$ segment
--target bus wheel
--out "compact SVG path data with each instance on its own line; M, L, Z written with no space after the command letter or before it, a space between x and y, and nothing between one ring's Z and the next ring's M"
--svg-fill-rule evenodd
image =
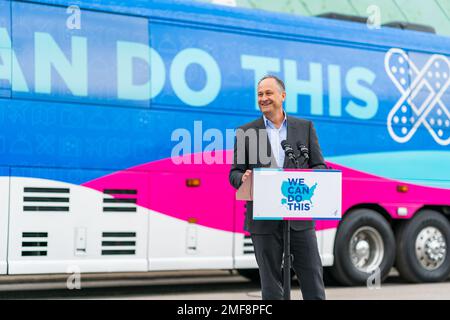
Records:
M450 275L450 258L449 254L450 234L450 222L441 214L432 210L423 210L417 213L415 217L400 226L396 236L398 250L396 260L396 266L401 276L406 280L412 282L436 282L445 280Z
M334 251L334 263L331 269L333 275L337 281L345 285L356 285L367 284L369 277L373 276L374 280L378 279L382 281L387 277L395 259L395 239L391 228L388 222L378 212L368 209L355 209L346 214L340 225L336 235Z

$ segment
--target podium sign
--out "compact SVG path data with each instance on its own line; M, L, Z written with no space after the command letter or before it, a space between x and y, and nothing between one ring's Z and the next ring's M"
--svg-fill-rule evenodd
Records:
M282 169L268 169L263 168L253 170L253 220L260 220L337 220L341 219L342 195L342 171L334 170Z

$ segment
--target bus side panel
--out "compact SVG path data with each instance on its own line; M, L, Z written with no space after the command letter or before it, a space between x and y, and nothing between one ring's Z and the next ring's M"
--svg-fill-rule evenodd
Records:
M0 167L0 274L7 274L7 257L8 235L8 231L9 209L9 185L10 181L8 168Z
M257 268L256 258L255 257L253 244L249 233L243 231L245 222L246 206L246 201L235 200L234 203L235 227L236 231L234 235L234 269L247 268Z
M148 211L135 204L137 197L145 197L146 190L138 190L127 181L110 184L100 191L91 188L57 181L65 175L83 175L83 171L72 170L12 168L10 207L9 258L9 273L14 274L131 271L146 271L148 267L147 261L148 225ZM29 171L36 171L30 175L39 176L39 170L44 171L43 175L49 177L52 170L54 179L27 178L21 177ZM141 179L128 177L130 181L146 180L142 173Z
M167 172L160 171L151 173L151 184L150 205L152 209L150 217L149 242L149 262L150 270L211 269L233 269L233 264L233 206L233 200L234 194L231 187L226 189L219 187L224 181L222 173L207 173L199 171ZM198 179L201 185L188 187L188 179Z
M11 50L12 45L11 40L7 35L11 34L11 5L10 1L0 1L0 55L2 58L2 67L6 68L10 80L11 79L12 71L12 55L9 54ZM3 76L0 80L0 97L11 97L11 80L10 82L4 73ZM10 61L3 61L7 59Z
M317 237L320 242L320 252L323 266L325 267L333 265L334 261L334 244L337 232L337 228L327 228L317 232ZM327 222L316 222L319 224L324 224Z
M136 87L132 86L130 78L137 82L146 84L149 79L149 70L146 63L140 63L138 68L133 69L133 76L123 70L133 67L129 51L133 51L146 61L150 60L146 55L149 38L148 37L147 19L85 10L81 11L81 23L79 27L70 25L70 14L66 12L67 8L29 3L12 2L12 36L13 50L19 62L14 74L17 78L18 73L23 73L24 80L15 79L20 86L12 94L13 98L42 99L49 101L70 101L76 103L88 103L106 105L118 105L145 108L149 107L149 100L145 97L137 99L133 94ZM59 71L53 75L50 72L50 66ZM29 56L34 52L38 52L35 56Z

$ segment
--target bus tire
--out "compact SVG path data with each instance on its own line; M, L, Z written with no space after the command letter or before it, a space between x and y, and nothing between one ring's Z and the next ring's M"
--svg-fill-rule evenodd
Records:
M333 275L336 280L342 284L347 286L367 284L372 275L381 281L385 280L389 274L395 259L395 238L390 225L383 216L374 210L368 209L356 209L347 213L340 224L336 236L334 250L334 263L331 269ZM374 275L377 270L378 276Z
M402 278L410 282L418 283L421 282L438 282L447 279L450 273L450 257L449 253L450 237L450 223L443 215L436 211L427 209L419 211L411 220L405 222L400 226L396 235L396 240L398 249L396 259L396 266Z

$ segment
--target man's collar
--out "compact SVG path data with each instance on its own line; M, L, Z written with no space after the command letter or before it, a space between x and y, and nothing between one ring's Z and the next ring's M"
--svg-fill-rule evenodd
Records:
M264 113L263 115L263 119L265 127L269 126L275 128L277 128L276 127L272 121L265 117ZM284 118L282 123L280 127L280 128L286 125L287 125L287 115L285 111L283 109Z

